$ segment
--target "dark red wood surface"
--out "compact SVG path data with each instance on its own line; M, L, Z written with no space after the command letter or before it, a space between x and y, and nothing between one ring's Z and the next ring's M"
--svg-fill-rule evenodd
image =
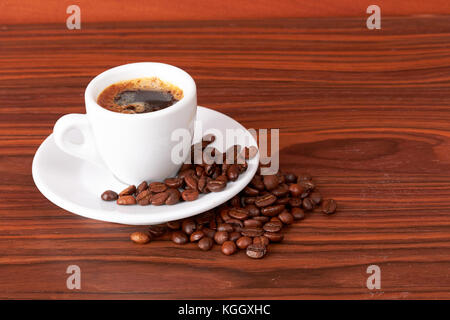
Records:
M0 298L65 298L69 299L114 298L160 299L173 298L287 298L366 299L389 298L450 298L450 16L382 18L382 30L369 31L365 26L365 17L351 18L236 20L82 24L82 30L67 30L64 24L2 25L0 36ZM225 113L249 128L280 128L281 166L289 171L308 172L315 178L324 196L335 198L339 204L339 213L331 217L317 213L287 229L284 243L270 246L270 254L262 261L249 260L242 252L227 258L216 249L207 253L199 251L194 245L178 246L168 241L156 241L142 247L129 242L129 234L138 228L85 219L56 207L39 193L30 177L33 154L61 115L84 111L83 92L90 79L107 68L135 61L160 61L178 66L189 72L197 82L199 104ZM80 265L82 272L82 290L67 290L65 269L72 264ZM371 291L366 286L366 268L373 263L381 268L381 289Z

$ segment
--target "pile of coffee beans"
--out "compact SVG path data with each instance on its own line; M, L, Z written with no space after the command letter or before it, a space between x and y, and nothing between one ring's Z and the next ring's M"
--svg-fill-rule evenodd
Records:
M136 232L131 235L131 240L142 245L169 232L171 240L177 244L196 243L201 251L209 251L215 244L221 246L221 252L226 255L231 255L240 250L245 250L248 257L258 259L266 257L268 245L282 241L284 237L282 231L283 227L291 224L298 220L303 220L308 212L312 212L316 208L320 208L323 213L329 215L335 213L337 208L336 202L332 199L323 200L312 179L309 175L302 175L298 176L292 173L279 173L275 175L260 175L260 169L245 189L226 203L214 209L193 217L171 222L161 225L150 226L147 232Z
M197 199L201 193L218 192L223 191L229 181L236 181L241 173L247 170L248 165L247 160L252 158L256 155L257 149L253 147L248 148L235 145L223 153L214 148L206 149L208 145L216 139L213 135L204 136L201 143L192 146L191 151L191 164L183 164L178 173L175 177L168 178L163 182L154 182L148 183L144 181L137 186L133 185L127 187L118 194L111 190L105 191L100 197L105 201L116 201L118 205L133 205L137 204L142 206L151 205L159 206L162 205L173 205L181 201L193 201ZM201 149L196 154L196 148ZM195 158L201 156L200 160Z

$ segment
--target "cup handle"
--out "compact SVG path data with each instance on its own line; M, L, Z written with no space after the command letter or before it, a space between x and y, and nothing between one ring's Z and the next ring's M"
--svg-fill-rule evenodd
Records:
M105 166L96 148L94 138L91 127L86 114L68 114L58 119L54 126L53 133L56 145L65 152L71 155L91 162L99 166L103 167ZM67 139L67 133L74 129L80 131L83 137L83 142L79 144L72 142Z

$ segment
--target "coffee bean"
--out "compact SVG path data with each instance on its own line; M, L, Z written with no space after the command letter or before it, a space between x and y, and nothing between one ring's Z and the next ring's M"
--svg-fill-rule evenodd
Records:
M220 210L219 213L220 218L224 221L227 221L231 219L231 217L229 215L229 210L231 209L227 208L224 208Z
M241 236L240 232L231 232L229 235L229 240L231 241L235 241L241 237Z
M314 203L315 205L319 205L321 203L322 199L322 198L321 194L317 191L313 192L309 195L309 196Z
M283 225L281 221L270 221L266 223L265 223L263 227L264 231L271 232L278 232L282 229Z
M242 249L246 249L251 243L252 245L252 238L245 236L243 236L236 240L236 244L238 248Z
M260 259L264 257L266 255L267 251L266 246L265 246L261 244L252 244L247 247L246 252L247 256L254 259Z
M188 236L184 233L180 231L173 231L172 234L171 238L174 243L179 244L185 244L189 241Z
M263 235L264 234L264 230L261 228L256 227L254 228L245 227L241 232L242 236L254 237Z
M305 216L304 211L300 208L295 207L291 209L291 213L295 220L301 220L305 218Z
M135 243L140 244L144 244L150 242L151 238L150 235L147 234L143 232L135 232L130 235L130 239Z
M183 183L183 179L179 178L180 177L177 177L173 178L169 178L165 179L164 183L170 188L174 188L176 189L181 187Z
M275 175L266 175L264 176L263 177L263 183L266 189L268 190L272 190L276 188L279 184L279 181L277 176Z
M265 185L264 185L262 177L259 175L255 175L252 179L250 184L253 188L258 190L261 191L265 190Z
M169 194L165 202L166 205L173 205L179 202L181 197L181 194L178 189L169 188L166 192Z
M292 207L300 207L302 203L302 200L298 198L290 198L289 201L289 205Z
M217 231L214 236L214 239L216 243L220 245L222 244L229 239L229 235L228 232L224 231Z
M149 184L148 189L153 192L155 193L159 193L163 192L167 190L167 186L163 183L159 182L153 182Z
M193 190L198 191L198 178L196 176L192 175L189 175L184 177L184 180L187 187Z
M304 174L306 173L302 174L299 176L298 177L297 182L299 183L305 181L311 181L312 179L312 177L308 174Z
M248 196L258 196L259 192L260 191L254 188L252 188L248 186L244 188L244 194Z
M293 183L297 182L297 176L293 173L286 173L285 175L285 179L287 183Z
M117 204L120 205L132 205L136 204L136 199L131 195L126 195L122 196L118 196L120 197L117 199Z
M307 192L311 192L315 188L315 184L311 181L300 181L299 183L302 188Z
M206 235L202 232L204 231L199 230L194 232L190 235L190 242L194 242L198 241Z
M225 223L218 225L217 230L218 231L234 232L232 231L234 230L232 226L233 225L231 225L227 223Z
M174 220L176 221L170 221L166 223L167 227L172 230L178 230L182 227L181 226L182 221L178 220Z
M281 242L283 240L284 236L282 233L276 232L265 232L264 235L266 237L271 241L269 242Z
M244 147L241 153L244 157L246 160L251 159L256 155L258 151L257 147L253 146L249 146L251 147Z
M299 184L298 183L296 184L292 184L289 186L289 190L291 194L292 197L298 197L304 192L304 188Z
M206 251L210 250L213 246L213 240L209 237L204 237L198 241L198 246L201 250Z
M271 206L265 207L261 209L261 214L268 216L275 216L282 212L285 208L285 205L275 205Z
M262 222L263 223L264 223L270 220L271 219L267 216L257 216L252 218L255 220L257 220Z
M236 244L232 241L225 241L222 245L221 249L222 253L228 256L234 254L237 250Z
M240 208L241 206L241 200L239 196L234 196L229 202L232 207L236 208Z
M136 189L137 188L133 185L130 185L119 193L119 196L131 195L135 193Z
M255 217L260 215L260 209L254 205L250 204L251 205L246 205L244 208L247 210L249 217Z
M108 191L103 192L101 196L101 199L105 201L113 201L118 199L118 194L115 192L111 190L106 190Z
M188 235L191 235L196 229L196 224L194 220L190 219L184 219L181 226L182 231Z
M186 189L188 190L184 190L181 195L182 195L183 200L188 201L193 201L197 199L199 195L198 191L191 189Z
M255 203L257 198L255 197L245 197L243 200L244 204L253 204Z
M281 184L276 188L271 191L272 194L279 198L283 197L289 194L289 187L288 185L283 183L284 184Z
M290 202L288 201L292 198L285 197L283 198L278 198L276 202L275 203L275 204L279 204L286 205Z
M337 205L336 201L332 199L327 199L329 200L325 200L322 205L322 212L324 212L326 214L331 214L335 213L336 209L337 209Z
M135 195L139 195L140 193L148 188L148 185L146 181L143 181L137 188L135 193L137 194Z
M256 198L255 205L258 207L266 207L274 203L278 199L272 194L265 194L267 195L260 196Z
M302 208L307 211L310 211L314 209L314 202L309 198L305 198L304 200L303 198L302 204Z
M232 218L228 220L227 219L227 224L233 225L232 226L234 230L237 228L243 228L244 226L244 225L243 221L242 221L238 219Z
M153 226L149 226L148 231L149 229L150 234L156 238L161 236L165 234L167 230L166 226L164 225L151 225Z
M207 177L205 176L201 176L198 181L198 187L197 185L198 191L202 193L206 191L207 179Z
M165 204L166 201L169 196L169 192L165 191L163 192L154 194L153 196L152 194L151 203L152 205L159 206Z
M294 218L292 214L286 211L284 211L278 215L278 217L281 221L283 223L287 225L289 225L293 223L294 222Z
M136 202L141 206L146 206L151 204L152 194L150 194L144 197L142 197ZM141 194L144 193L143 191Z
M244 208L231 208L228 213L230 217L237 219L242 220L246 219L248 216L248 211Z
M212 180L207 183L207 188L212 192L218 192L224 190L226 186L226 182L225 182L222 180Z
M210 228L203 228L202 230L206 237L213 238L214 238L214 236L216 232L216 231Z
M253 238L253 244L261 245L265 246L269 245L270 241L267 237L263 236L261 236Z
M238 179L240 172L239 168L237 164L231 164L228 168L226 172L228 180L231 181L235 181Z
M194 175L195 173L196 172L192 169L186 169L188 170L184 170L178 173L177 177L183 180L184 182L184 178L189 175Z
M149 190L147 189L141 192L136 196L136 200L138 201L145 198L149 198L149 195L151 200L151 198L152 192Z
M262 227L262 223L263 224L261 221L254 219L249 219L244 221L244 226L249 228L253 228Z

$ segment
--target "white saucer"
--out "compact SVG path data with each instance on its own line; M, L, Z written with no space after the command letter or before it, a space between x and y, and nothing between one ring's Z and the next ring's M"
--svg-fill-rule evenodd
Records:
M34 156L32 167L32 172L34 181L39 190L45 197L58 206L73 213L89 218L110 222L133 225L152 225L188 217L204 212L225 202L241 191L250 181L256 172L259 161L259 153L248 162L248 169L240 175L237 181L228 183L227 188L220 192L200 195L197 200L190 202L181 202L175 205L153 206L120 206L113 202L104 202L100 197L103 191L110 189L119 192L127 186L117 180L109 171L81 159L70 156L59 149L56 145L51 134L41 145ZM230 117L216 111L198 106L197 121L202 124L203 133L208 133L208 129L214 129L222 132L225 138L225 129L242 129L248 142L246 146L257 146L255 139L244 127ZM201 141L201 133L194 136L194 142ZM226 143L227 148L235 142ZM223 151L221 147L217 146L218 150Z

